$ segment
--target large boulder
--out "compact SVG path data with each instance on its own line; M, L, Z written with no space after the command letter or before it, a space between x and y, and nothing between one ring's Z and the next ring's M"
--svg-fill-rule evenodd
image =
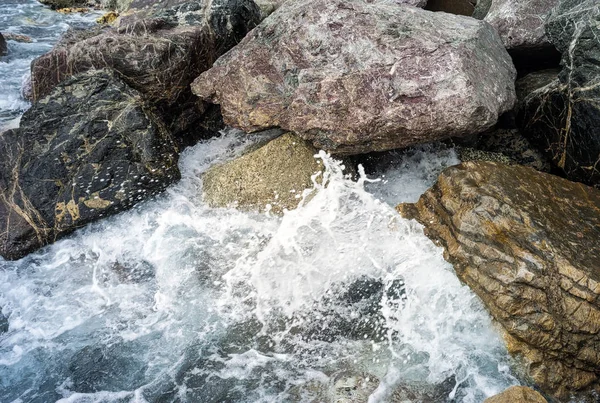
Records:
M509 352L523 356L528 365L529 373L542 390L561 399L567 398L573 393L589 393L600 388L600 249L600 190L521 166L509 166L491 162L468 162L447 169L440 175L436 184L422 196L416 204L404 204L397 207L406 218L414 218L424 225L428 236L443 246L445 258L453 264L459 278L472 288L504 330Z
M515 100L514 85L515 71L510 58L493 29L487 24L467 17L432 12L383 0L296 0L287 2L253 31L237 46L218 60L212 68L199 76L192 85L192 90L202 99L220 104L226 123L250 132L272 127L279 127L295 132L318 147L339 154L353 154L397 148L444 138L482 132L494 124L502 113L512 108Z
M600 26L597 22L600 18L600 4L595 0L561 0L548 19L546 30L549 39L562 54L562 70L554 81L548 74L525 78L526 82L520 85L524 89L518 112L519 122L523 130L541 149L546 150L556 167L563 171L568 178L593 185L600 185L600 87L598 83L600 79Z
M503 392L499 394L486 399L483 403L547 403L547 400L538 392L530 388L522 386L512 386Z
M110 71L101 70L81 74L59 84L50 95L42 99L23 115L20 128L2 133L0 139L0 255L8 259L16 259L93 221L126 209L160 191L179 177L177 162L178 151L160 118L141 98L138 92L130 88Z
M191 81L210 66L222 54L244 37L247 31L253 27L258 20L258 9L252 0L174 1L166 3L153 1L154 7L146 9L122 19L118 27L103 27L82 31L71 31L60 40L51 51L32 62L31 70L34 101L46 96L56 84L75 74L92 69L111 68L119 72L125 82L142 93L151 101L163 101L169 104L179 101L181 94L186 92Z
M317 150L300 138L288 133L271 141L265 145L234 160L211 168L203 175L203 185L204 199L209 205L217 207L233 206L244 209L255 209L263 211L267 209L276 213L280 213L285 209L291 210L297 207L300 201L304 190L313 186L312 177L324 169L322 164L314 158Z
M552 46L545 34L544 23L546 19L559 0L493 0L490 5L484 19L486 21L496 28L501 38L507 49L524 51L533 49L546 48L551 48Z

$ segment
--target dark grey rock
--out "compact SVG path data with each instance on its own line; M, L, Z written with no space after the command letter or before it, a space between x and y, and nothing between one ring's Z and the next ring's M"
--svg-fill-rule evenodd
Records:
M494 125L501 114L512 108L515 100L514 88L515 70L510 58L493 29L487 24L468 17L432 12L383 0L301 0L287 2L249 34L241 43L217 61L213 67L195 80L191 89L202 99L220 104L226 123L248 132L277 126L292 131L321 148L340 154L353 154L397 148L453 136L463 136L484 131Z
M126 209L160 191L179 177L177 162L178 150L160 118L141 98L140 94L126 85L112 71L100 70L78 75L58 85L50 95L42 99L23 115L20 128L0 133L0 254L8 259L16 259L91 222Z
M474 18L482 20L485 18L488 13L491 6L493 0L478 0L475 6L472 16Z
M93 69L110 68L116 71L129 86L141 92L144 97L155 105L174 136L192 143L199 138L214 135L221 127L206 127L205 121L212 119L204 114L208 107L199 103L196 97L192 95L189 86L193 79L212 65L215 60L242 39L259 21L259 9L252 0L236 0L192 1L172 0L159 2L138 0L131 5L132 11L122 17L118 27L98 26L88 30L73 30L68 32L51 51L33 61L31 69L32 95L34 101L46 96L58 83L75 74Z
M5 56L7 53L8 49L7 45L6 40L2 34L1 32L0 35L0 56Z
M519 123L525 134L541 149L545 150L555 166L563 172L568 178L596 186L600 185L600 43L600 24L600 4L595 0L561 0L549 17L546 26L547 35L550 40L562 54L562 69L556 80L549 82L548 75L523 78L525 83L520 84L522 97L518 110ZM535 79L541 80L537 89L531 90L535 85Z

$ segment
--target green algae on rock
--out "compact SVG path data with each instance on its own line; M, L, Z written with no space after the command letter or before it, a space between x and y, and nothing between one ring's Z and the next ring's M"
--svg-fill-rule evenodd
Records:
M566 398L572 393L584 393L600 389L598 369L600 365L600 272L600 191L590 187L525 167L488 162L468 162L445 170L439 177L437 183L414 204L402 204L397 207L403 216L415 219L425 226L426 234L445 248L445 258L453 264L459 278L472 288L503 328L510 352L524 356L529 363L529 373L543 390L559 398Z

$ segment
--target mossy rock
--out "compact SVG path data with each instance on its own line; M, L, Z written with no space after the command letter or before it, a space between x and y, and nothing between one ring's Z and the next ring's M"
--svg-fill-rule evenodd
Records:
M314 157L318 151L305 141L288 132L265 145L234 160L214 167L205 173L203 178L204 198L207 203L214 207L234 206L241 209L248 210L257 209L261 211L270 210L276 213L280 213L285 209L290 210L296 208L301 200L302 192L313 185L312 176L323 171L323 164Z

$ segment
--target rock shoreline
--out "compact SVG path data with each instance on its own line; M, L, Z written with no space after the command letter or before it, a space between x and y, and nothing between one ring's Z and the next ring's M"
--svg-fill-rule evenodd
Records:
M546 397L564 402L574 397L591 400L600 389L600 305L600 249L600 159L600 33L597 22L600 6L596 0L428 0L260 0L167 1L143 0L88 1L46 0L53 8L94 6L114 10L114 21L83 31L70 30L50 52L31 63L33 106L22 118L20 127L0 134L0 256L16 260L92 222L127 209L160 192L179 177L177 162L182 147L216 135L227 124L247 132L276 128L289 133L205 175L205 203L263 210L267 204L279 212L297 207L298 193L310 186L311 177L321 169L313 158L319 149L360 160L364 154L441 141L459 144L467 162L447 169L417 204L398 207L404 216L421 221L430 237L442 244L459 277L475 291L504 330L510 351L527 359L529 374ZM505 399L544 399L527 390L508 390ZM6 53L11 36L0 34L0 55ZM477 161L489 159L508 163Z

